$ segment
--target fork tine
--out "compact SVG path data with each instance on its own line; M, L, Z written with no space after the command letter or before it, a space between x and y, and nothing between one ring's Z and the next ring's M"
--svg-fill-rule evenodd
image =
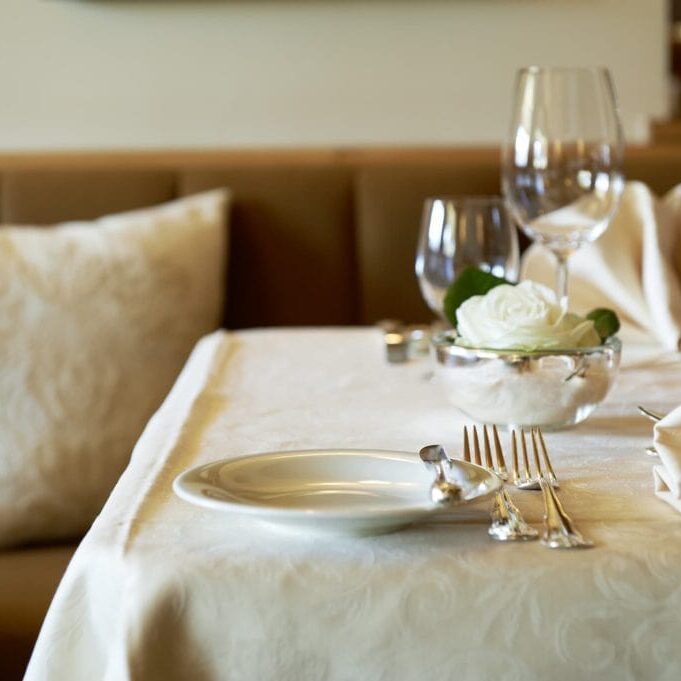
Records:
M521 442L523 465L523 480L530 480L529 468L529 464L527 450L525 432L523 428L521 428Z
M533 451L533 455L534 461L536 468L537 474L537 478L543 477L543 471L539 456L538 448L536 440L535 428L531 428L531 439Z
M491 449L489 437L488 429L487 425L483 425L483 442L485 461L485 465L489 470L494 470L494 466L491 453Z
M475 425L472 429L473 433L473 438L474 458L475 456L474 462L478 465L482 465L482 461L480 451L479 440L477 430Z
M515 486L520 482L520 478L518 470L518 453L517 444L516 431L514 428L511 432L512 444L512 481Z
M557 477L553 469L547 450L543 435L540 428L537 428L537 433L541 448L543 457L548 473L551 484L557 484Z
M498 432L496 425L493 425L492 428L497 466L500 477L505 480L508 478L508 474L506 464L501 445Z
M538 537L537 531L525 522L520 512L513 503L504 487L494 493L494 504L491 514L492 521L487 533L493 538L499 541L530 540ZM487 426L483 425L484 453L487 463L486 467L499 475L498 468L493 467L489 433ZM485 466L482 462L480 442L477 427L473 425L472 430L474 461L478 466ZM467 427L464 427L464 458L471 456ZM497 462L504 461L496 429L494 428L495 448L498 444L497 452L501 459L497 458Z
M465 462L471 462L471 457L469 441L468 431L466 426L463 427L464 443L464 448L463 457Z

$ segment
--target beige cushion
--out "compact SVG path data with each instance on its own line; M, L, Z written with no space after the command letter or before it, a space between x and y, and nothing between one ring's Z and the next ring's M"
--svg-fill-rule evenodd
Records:
M223 296L223 277L226 243L225 218L226 192L217 191L140 211L103 218L92 223L69 223L52 228L6 227L0 230L0 403L0 546L78 536L88 527L125 466L133 446L145 424L164 397L197 339L219 326Z

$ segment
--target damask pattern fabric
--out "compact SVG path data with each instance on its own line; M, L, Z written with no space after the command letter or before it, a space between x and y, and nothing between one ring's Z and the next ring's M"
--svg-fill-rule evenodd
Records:
M0 227L0 546L78 536L87 529L123 470L142 429L171 386L196 340L219 325L223 303L227 231L226 222L227 192L215 191L152 208L102 218L91 223L67 223L50 228Z
M664 411L677 404L681 362L675 357L626 346L619 383L600 410L576 428L545 435L561 485L559 494L568 512L597 546L589 551L555 551L534 543L500 544L488 538L489 503L453 513L433 522L383 536L352 538L286 531L246 518L192 506L174 495L171 482L183 469L218 459L266 451L323 448L391 449L416 453L426 443L441 442L452 455L461 455L463 421L430 379L427 360L389 366L385 361L382 333L374 329L221 331L201 341L161 409L155 414L135 448L131 463L68 568L42 630L25 680L264 681L643 681L677 681L681 667L681 580L681 523L678 513L653 494L651 458L642 451L652 438L652 425L635 411L642 392L655 385L655 407ZM543 513L540 493L510 491L528 520L539 525Z

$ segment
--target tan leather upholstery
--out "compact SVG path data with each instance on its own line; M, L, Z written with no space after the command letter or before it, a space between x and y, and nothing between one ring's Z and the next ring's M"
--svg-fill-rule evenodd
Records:
M659 196L681 182L681 147L651 147L649 148L633 149L627 152L624 163L624 173L626 178L630 180L638 180L648 184Z
M53 546L29 548L0 552L0 678L4 681L21 678L29 657L38 631L57 586L76 547L71 545Z
M499 173L498 162L495 158L484 158L473 164L457 162L427 166L419 164L361 169L358 173L356 200L358 261L360 296L360 321L370 323L382 318L407 319L414 322L430 320L432 315L422 300L414 272L414 258L423 202L428 196L462 194L499 194Z
M106 214L126 211L160 203L170 200L175 196L175 175L168 171L81 170L77 169L53 170L26 170L5 171L1 176L0 215L3 223L44 225L67 220L89 220Z
M356 321L354 234L352 228L352 197L351 174L346 168L309 168L292 166L277 168L240 167L213 171L187 171L180 175L179 190L182 195L226 185L233 191L230 256L226 320L231 328L263 325L263 311L267 314L267 325L288 325L351 324Z

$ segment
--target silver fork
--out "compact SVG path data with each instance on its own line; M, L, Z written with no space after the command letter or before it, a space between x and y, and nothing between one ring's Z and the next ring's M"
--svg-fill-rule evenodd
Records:
M523 451L524 477L537 483L537 487L526 486L522 489L542 489L545 512L544 517L544 528L540 539L541 543L551 548L589 548L593 546L593 542L583 537L563 508L554 489L557 485L557 480L548 453L543 436L539 428L531 428L531 437L533 458L537 473L536 478L532 477L528 468L528 460L525 441L525 433L521 429L521 444ZM513 456L512 461L512 475L514 480L519 477L518 472L517 450L515 432L513 430L512 435ZM542 454L547 472L542 468L537 441L541 443Z
M503 486L500 492L496 492L494 506L491 515L492 521L487 533L496 540L501 541L534 540L538 538L538 532L525 522L520 512L511 500L505 488ZM472 459L467 427L464 427L464 460L484 467L496 473L502 480L506 480L508 476L496 426L493 427L496 463L493 461L487 425L483 427L484 464L480 449L480 444L477 430L474 425L472 429L473 439L474 461Z
M540 490L539 476L543 473L535 438L535 433L539 441L545 468L547 472L546 477L553 488L559 488L558 480L550 461L543 436L539 428L531 428L531 435L533 446L533 455L538 477L533 477L530 472L531 468L527 451L525 430L521 428L520 435L522 458L522 470L519 466L518 457L518 450L515 430L511 431L512 445L512 465L511 472L513 484L519 489L528 490Z

